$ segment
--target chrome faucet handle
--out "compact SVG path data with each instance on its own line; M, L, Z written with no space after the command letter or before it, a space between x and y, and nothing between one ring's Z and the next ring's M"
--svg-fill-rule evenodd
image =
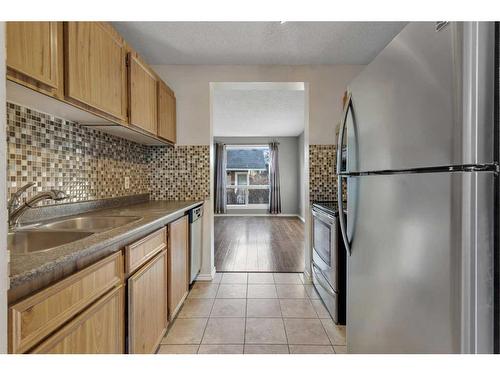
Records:
M35 185L35 183L33 182L29 182L17 190L8 201L8 211L10 212L16 208L20 205L20 201L19 200L22 195L26 190Z
M62 200L69 199L70 197L67 193L61 190L52 190L53 194L53 198L52 199L57 201Z

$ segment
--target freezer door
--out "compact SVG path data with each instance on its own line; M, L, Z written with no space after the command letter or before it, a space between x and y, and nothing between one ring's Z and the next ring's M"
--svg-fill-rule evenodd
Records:
M351 242L352 255L348 257L347 344L349 353L440 353L487 352L492 349L492 320L493 174L485 172L473 173L466 172L350 177L348 181L348 236Z
M494 32L493 23L450 23L440 31L436 31L434 22L409 23L396 38L359 74L349 86L352 96L352 107L347 119L348 172L403 169L453 165L489 163L493 161L493 134Z

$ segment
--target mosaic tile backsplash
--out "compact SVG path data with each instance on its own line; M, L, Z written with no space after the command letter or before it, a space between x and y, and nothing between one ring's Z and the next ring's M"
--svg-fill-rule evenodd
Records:
M337 178L335 174L334 168L336 161L336 145L309 145L309 159L310 189L309 193L311 202L321 200L337 200Z
M190 145L173 147L163 146L150 146L148 154L150 195L151 199L158 200L188 200L207 199L210 193L209 168L209 162L210 158L208 145Z
M41 191L49 189L59 189L65 191L71 198L60 203L83 201L145 193L149 191L147 180L147 147L142 145L109 135L93 129L84 127L72 122L11 103L7 103L8 183L8 197L27 182L35 182L36 186L27 192L27 196L31 196ZM125 189L124 176L130 177L130 187ZM44 204L55 204L47 200Z
M106 134L94 129L11 103L7 103L8 180L8 197L29 181L37 184L26 193L28 197L47 189L61 189L72 197L59 203L76 202L148 193L151 199L174 199L178 200L205 199L209 197L209 146L146 146ZM129 188L125 190L125 179L128 175L130 182ZM53 204L58 202L46 201L41 204Z

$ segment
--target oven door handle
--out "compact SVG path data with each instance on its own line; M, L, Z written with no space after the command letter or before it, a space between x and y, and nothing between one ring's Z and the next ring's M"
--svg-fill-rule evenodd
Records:
M335 289L334 289L323 274L322 270L318 267L314 261L312 261L313 271L318 276L317 279L318 282L325 291L329 294L334 297L336 297ZM324 281L321 280L325 279L324 280Z
M312 213L312 215L320 220L324 221L324 219L327 219L329 224L333 224L334 220L335 222L335 217L332 216L326 213L321 212L313 208Z

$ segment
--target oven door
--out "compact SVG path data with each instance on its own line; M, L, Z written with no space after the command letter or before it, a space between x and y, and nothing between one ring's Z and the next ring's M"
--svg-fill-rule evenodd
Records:
M319 210L313 209L312 211L313 221L312 225L313 241L313 261L316 267L321 271L322 275L331 287L336 293L338 292L337 247L338 242L337 219L335 216L329 215Z

